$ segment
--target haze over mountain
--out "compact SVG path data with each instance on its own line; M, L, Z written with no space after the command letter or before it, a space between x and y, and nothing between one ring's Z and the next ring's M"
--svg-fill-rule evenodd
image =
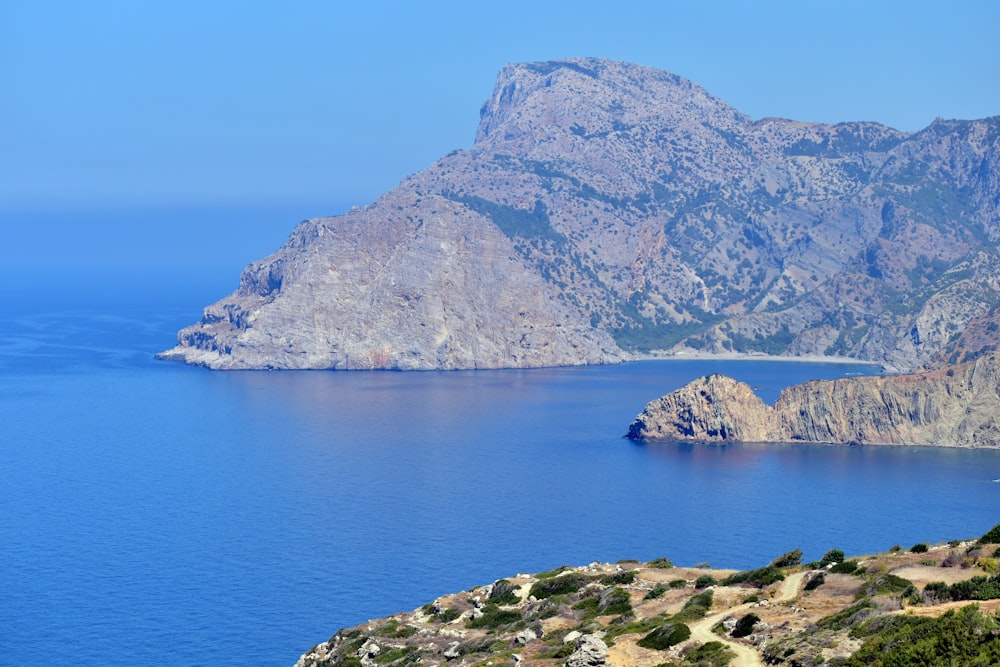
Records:
M160 356L216 368L437 369L515 367L614 362L633 352L689 351L848 356L907 371L970 359L996 347L1000 325L1000 119L937 121L918 133L905 133L867 121L828 125L773 118L754 120L682 77L638 65L585 58L505 66L485 104L473 149L450 153L370 204L341 216L303 221L276 253L247 267L234 294L207 308L202 321L181 331L178 346Z

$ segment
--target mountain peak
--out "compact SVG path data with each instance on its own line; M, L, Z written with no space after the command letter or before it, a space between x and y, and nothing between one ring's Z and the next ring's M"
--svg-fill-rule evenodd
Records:
M687 79L666 71L629 63L593 58L573 59L508 64L500 71L493 93L480 110L481 119L476 138L476 145L506 146L511 141L515 147L524 148L541 134L596 136L649 122L683 124L690 122L706 122L723 129L749 122L749 118Z

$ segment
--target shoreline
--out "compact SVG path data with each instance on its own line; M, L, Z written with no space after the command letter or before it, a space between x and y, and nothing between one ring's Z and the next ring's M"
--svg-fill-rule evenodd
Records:
M878 362L862 360L847 357L824 355L771 355L755 353L743 353L733 352L721 353L699 352L687 352L640 353L631 353L630 361L690 360L695 361L764 361L837 364L844 365L873 366L880 368L882 373L890 373L894 374L899 372Z

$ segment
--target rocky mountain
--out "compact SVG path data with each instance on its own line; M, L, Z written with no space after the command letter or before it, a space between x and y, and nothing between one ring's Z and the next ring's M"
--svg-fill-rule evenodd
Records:
M969 362L944 369L903 376L851 377L829 381L812 381L783 389L773 407L762 402L748 385L717 374L698 379L672 393L650 402L629 428L629 439L712 442L801 442L874 445L895 444L1000 448L1000 354L993 352Z
M680 76L645 67L594 58L506 65L484 107L473 148L452 152L362 209L301 223L278 252L246 267L238 291L206 309L202 321L181 331L178 346L160 356L218 368L478 368L600 363L618 361L631 353L697 351L849 356L906 371L974 358L1000 342L1000 119L937 121L922 131L906 134L868 121L827 125L774 118L752 119Z

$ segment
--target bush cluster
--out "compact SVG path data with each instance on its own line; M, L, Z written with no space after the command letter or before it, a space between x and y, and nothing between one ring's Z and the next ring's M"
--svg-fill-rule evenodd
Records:
M1000 599L1000 574L992 577L976 576L964 581L960 581L950 585L944 582L930 582L924 589L923 597L927 602L977 600L985 600Z
M785 576L778 567L772 564L763 568L738 572L721 581L721 585L730 585L746 583L762 588L773 583L783 580Z

